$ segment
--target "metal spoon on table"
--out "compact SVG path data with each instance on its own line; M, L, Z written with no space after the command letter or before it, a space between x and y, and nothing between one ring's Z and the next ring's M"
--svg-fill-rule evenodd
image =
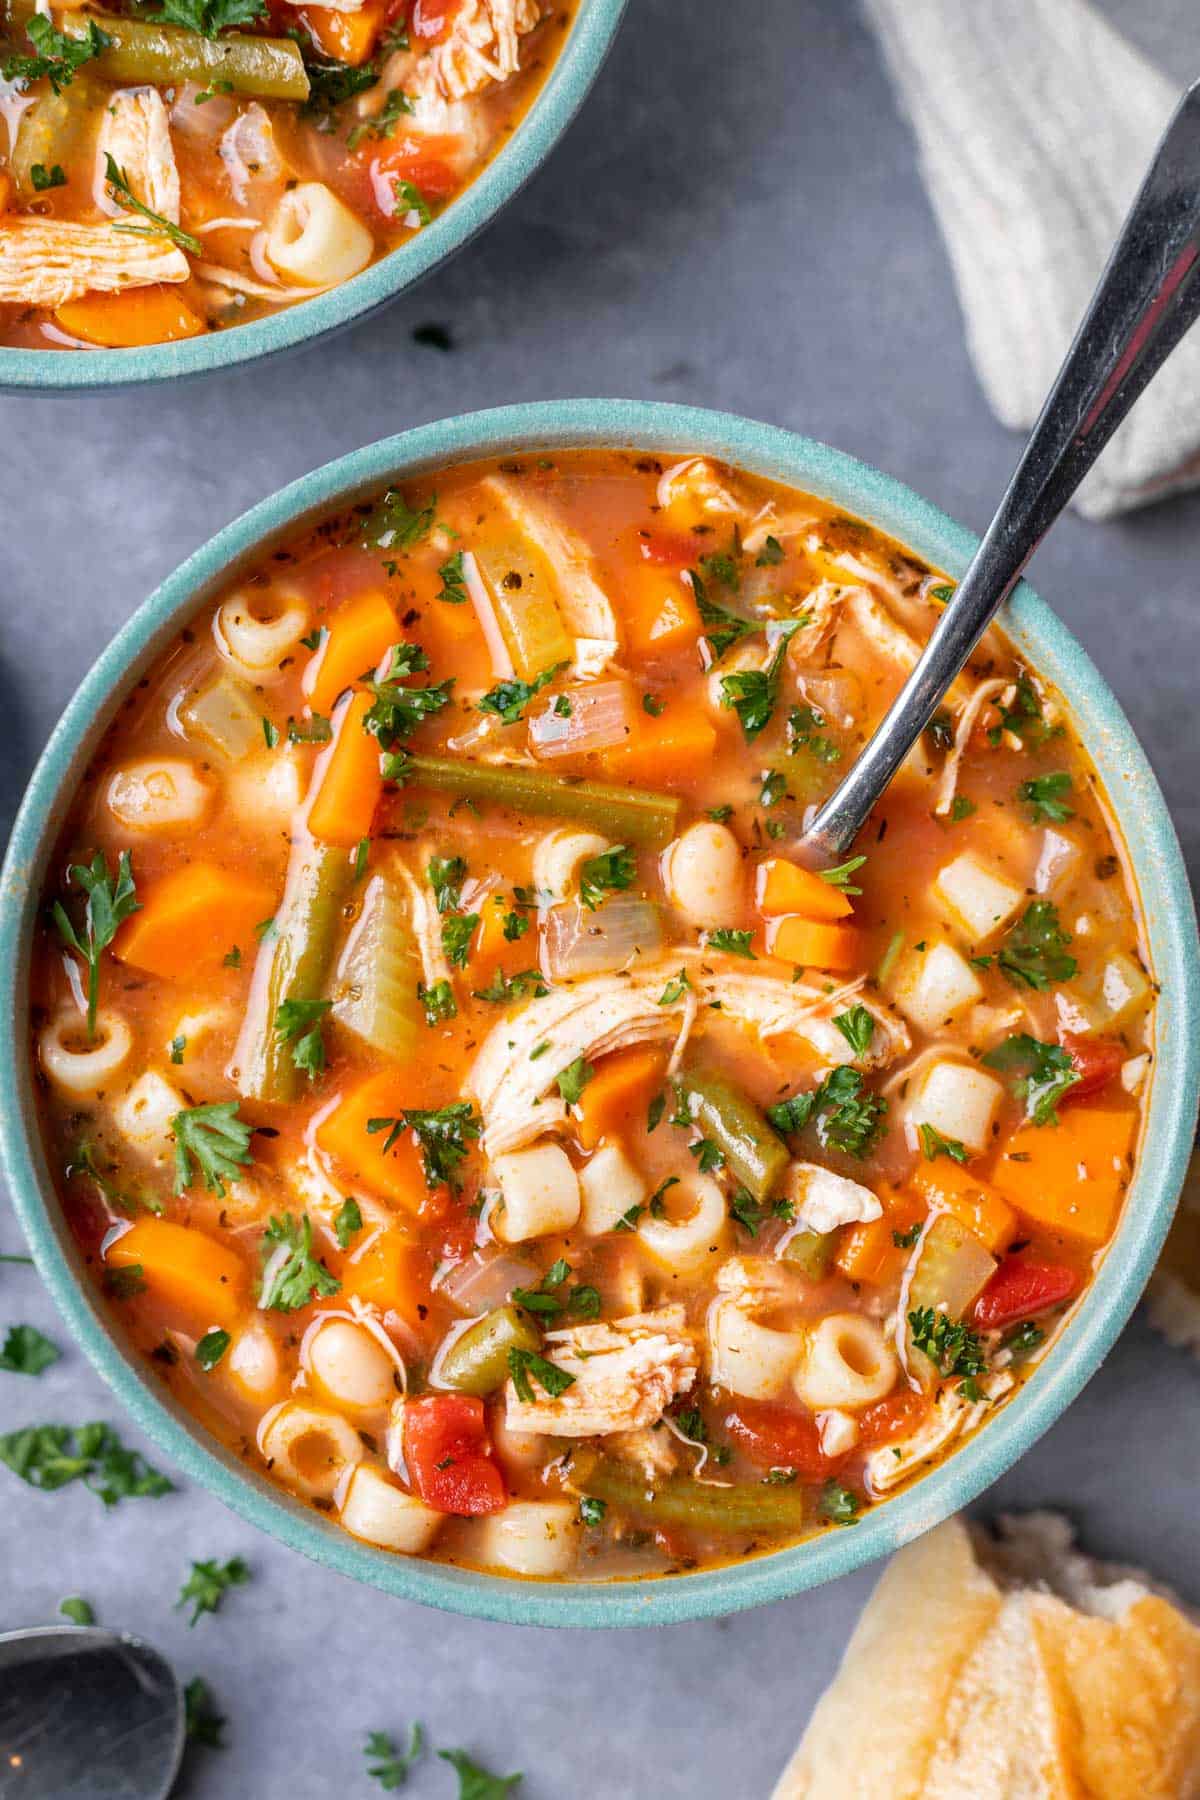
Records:
M794 853L815 867L842 859L999 608L1012 593L1031 555L1135 401L1200 312L1200 85L1197 81L1184 96L1160 144L1021 459L984 538L907 681L845 779L813 816Z
M166 1800L178 1772L184 1745L184 1701L174 1673L158 1652L137 1638L100 1629L56 1626L0 1634L0 1800Z

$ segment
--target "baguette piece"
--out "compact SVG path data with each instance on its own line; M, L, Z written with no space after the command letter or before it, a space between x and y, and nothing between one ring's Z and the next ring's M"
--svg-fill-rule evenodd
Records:
M853 1635L835 1680L819 1702L801 1744L775 1790L774 1800L1195 1800L1200 1794L1200 1626L1135 1571L1107 1568L1072 1550L1070 1525L1057 1514L1036 1513L1000 1520L996 1537L954 1517L899 1553L884 1574Z

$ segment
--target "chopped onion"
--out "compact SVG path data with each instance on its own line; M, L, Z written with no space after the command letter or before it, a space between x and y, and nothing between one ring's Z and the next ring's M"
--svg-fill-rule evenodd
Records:
M529 740L539 758L546 760L605 749L624 742L630 734L634 721L632 692L628 683L617 679L569 689L548 703L529 719ZM564 696L569 704L569 711L556 710Z
M652 903L636 896L618 894L592 912L576 903L549 908L543 917L543 964L550 981L573 979L624 969L642 956L654 956L662 949L663 937L659 909Z
M940 1213L927 1223L901 1286L901 1308L903 1361L910 1375L928 1392L941 1375L929 1357L914 1345L907 1321L911 1311L928 1308L944 1313L952 1322L961 1320L993 1274L998 1264L979 1238L948 1212Z
M505 1251L494 1249L476 1252L452 1269L441 1284L439 1291L457 1308L472 1315L480 1315L506 1304L514 1287L537 1287L541 1278L536 1266Z
M493 673L499 679L511 679L515 672L488 589L473 552L465 551L462 558L462 571L464 583L481 627L491 660Z

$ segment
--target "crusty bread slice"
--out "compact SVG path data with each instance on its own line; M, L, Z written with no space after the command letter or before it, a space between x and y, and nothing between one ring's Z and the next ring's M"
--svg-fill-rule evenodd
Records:
M1174 1602L1131 1571L1105 1568L1072 1550L1070 1527L1055 1515L1036 1514L1001 1522L997 1538L953 1518L901 1552L889 1565L855 1631L836 1679L818 1704L801 1745L775 1790L774 1800L1195 1800L1200 1794L1200 1629Z

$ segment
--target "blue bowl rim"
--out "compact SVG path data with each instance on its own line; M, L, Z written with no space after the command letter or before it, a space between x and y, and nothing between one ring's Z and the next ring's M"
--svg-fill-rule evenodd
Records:
M581 0L580 10L546 80L517 130L460 196L415 237L340 286L258 320L180 342L132 350L46 351L0 346L0 392L35 391L52 394L121 389L228 370L296 348L354 324L393 301L461 249L487 225L544 163L584 102L610 50L628 0Z
M78 1342L140 1427L190 1476L255 1525L323 1564L404 1599L507 1623L600 1627L660 1624L725 1614L786 1596L840 1576L906 1543L978 1496L1048 1429L1096 1370L1134 1308L1166 1235L1191 1148L1200 1079L1200 953L1192 897L1175 832L1153 773L1127 719L1086 654L1040 598L1022 584L1004 624L1015 644L1063 694L1104 783L1141 887L1153 971L1161 986L1149 1117L1138 1170L1118 1234L1070 1328L1012 1403L951 1459L854 1525L743 1563L676 1577L599 1585L515 1580L389 1554L358 1542L257 1475L214 1442L121 1350L84 1278L33 1127L33 1086L24 1049L29 933L46 859L89 755L130 685L185 619L271 541L386 484L475 458L591 446L630 447L665 456L702 452L814 493L875 524L951 575L960 577L978 539L896 480L828 446L759 422L692 408L612 400L581 400L517 405L429 424L353 452L296 481L231 523L181 565L135 613L95 663L64 712L30 780L0 877L0 1011L13 1051L0 1068L0 1161L39 1271Z

